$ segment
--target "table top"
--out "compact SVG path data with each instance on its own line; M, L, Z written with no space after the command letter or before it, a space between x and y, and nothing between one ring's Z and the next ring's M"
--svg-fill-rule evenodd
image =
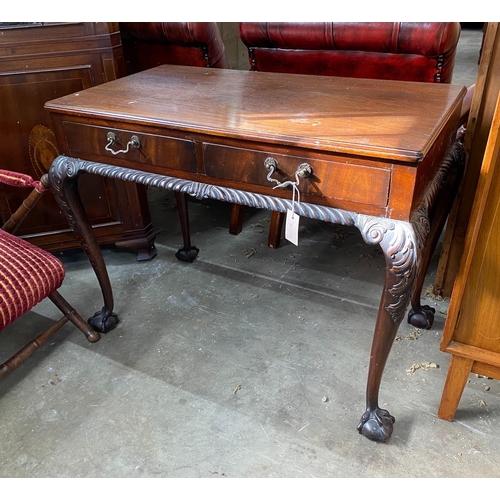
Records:
M112 118L131 123L152 124L176 130L297 147L308 148L321 151L413 162L424 157L453 113L460 104L466 91L465 87L456 85L271 73L165 65L59 98L47 103L46 108L50 111L90 118Z

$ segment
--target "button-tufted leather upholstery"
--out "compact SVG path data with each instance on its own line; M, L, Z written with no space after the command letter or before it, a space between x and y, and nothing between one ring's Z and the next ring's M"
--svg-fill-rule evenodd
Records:
M460 34L460 23L346 23L342 22L318 23L281 23L245 22L239 24L240 37L248 48L251 68L256 71L271 71L362 78L370 78L430 82L451 83L457 45Z
M184 22L121 22L120 28L127 75L164 64L179 64L191 66L228 68L229 66L225 52L225 48L216 23L210 22L196 22L192 23Z
M438 83L451 83L457 47L461 30L459 22L445 23L406 23L394 22L350 23L340 22L318 23L281 23L241 22L238 27L241 39L248 49L251 71L282 72L345 77L384 79ZM284 215L273 211L268 241L270 247L277 248L280 243ZM461 123L465 123L470 105L470 96L464 100Z

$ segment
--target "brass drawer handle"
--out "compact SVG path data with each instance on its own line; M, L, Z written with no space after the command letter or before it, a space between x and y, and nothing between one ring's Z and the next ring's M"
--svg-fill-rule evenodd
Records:
M110 147L118 141L116 135L112 132L108 132L107 135L108 144L105 146L105 150L112 153L114 155L121 153L128 153L131 147L136 148L134 149L139 149L141 145L139 139L136 135L132 135L126 146L126 149L122 150L115 151Z
M277 170L277 162L273 157L269 157L264 161L264 165L268 172L267 179L268 181L276 183L277 185L273 187L273 189L282 188L290 185L298 187L300 182L300 178L305 178L311 176L313 172L311 165L307 163L303 163L298 166L295 175L295 182L291 181L286 181L281 183L277 180L272 178L273 173Z

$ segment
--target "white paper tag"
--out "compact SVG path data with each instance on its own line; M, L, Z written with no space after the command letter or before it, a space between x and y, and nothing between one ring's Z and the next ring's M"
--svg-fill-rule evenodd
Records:
M298 236L300 216L288 208L286 215L285 230L285 238L292 243L298 246Z

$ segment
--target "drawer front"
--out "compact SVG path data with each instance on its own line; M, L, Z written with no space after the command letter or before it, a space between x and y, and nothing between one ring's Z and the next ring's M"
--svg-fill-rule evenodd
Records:
M280 182L295 181L295 173L301 163L308 163L312 168L312 175L305 178L300 178L299 189L302 194L316 197L329 198L365 204L380 207L386 207L388 202L391 174L390 169L349 162L321 160L237 148L205 143L203 148L205 171L207 175L216 178L273 188L276 184L267 179L268 172L264 164L265 160L270 156L277 161L277 171L271 176Z
M63 125L66 143L71 156L78 157L88 155L101 157L99 161L106 162L107 158L161 167L168 169L196 172L195 148L192 141L172 137L142 133L110 127L100 127L65 121ZM108 135L110 133L114 134L115 140L111 144ZM134 135L139 141L129 145L129 141L131 141ZM114 154L105 147L119 153ZM117 152L128 150L127 152Z

